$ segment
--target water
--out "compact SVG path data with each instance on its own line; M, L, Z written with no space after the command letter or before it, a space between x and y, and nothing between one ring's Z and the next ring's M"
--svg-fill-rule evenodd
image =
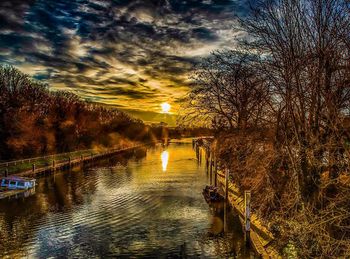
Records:
M204 166L198 165L190 144L173 143L167 147L157 146L117 156L107 161L102 161L88 168L77 168L69 172L61 172L51 176L39 179L35 195L26 198L0 200L0 256L40 258L66 258L104 258L108 257L131 258L139 257L146 258L183 258L187 257L218 258L234 257L243 258L254 258L253 253L244 246L242 231L237 218L232 212L227 213L227 230L224 234L224 207L209 208L201 193L208 180Z

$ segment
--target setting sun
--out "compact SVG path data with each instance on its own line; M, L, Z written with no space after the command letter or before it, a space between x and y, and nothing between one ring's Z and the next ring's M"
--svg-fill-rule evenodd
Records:
M169 113L170 109L171 109L171 105L165 102L166 103L162 103L161 105L162 111L164 113Z

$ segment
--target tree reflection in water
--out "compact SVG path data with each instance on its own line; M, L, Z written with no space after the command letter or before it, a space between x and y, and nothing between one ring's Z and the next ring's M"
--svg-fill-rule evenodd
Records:
M17 257L78 257L82 258L95 257L175 257L185 256L206 257L222 257L241 254L241 258L249 257L250 253L243 253L243 238L241 230L233 216L228 217L228 231L223 235L223 210L211 211L202 196L202 190L208 181L204 166L198 165L193 151L190 144L171 144L165 149L161 146L131 152L85 167L39 179L36 194L24 199L0 201L0 256ZM171 169L171 174L163 173Z

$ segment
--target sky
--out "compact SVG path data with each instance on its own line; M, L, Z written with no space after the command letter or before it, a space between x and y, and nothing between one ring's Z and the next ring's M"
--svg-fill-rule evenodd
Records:
M110 0L0 0L0 63L13 65L37 79L47 82L52 90L67 90L75 93L84 99L124 110L148 122L166 121L172 123L191 86L190 74L195 64L215 50L235 48L237 39L245 35L237 29L237 16L245 15L249 7L248 0L213 0L191 1L161 0L138 0L132 1ZM170 114L162 114L161 105L164 101L171 105Z

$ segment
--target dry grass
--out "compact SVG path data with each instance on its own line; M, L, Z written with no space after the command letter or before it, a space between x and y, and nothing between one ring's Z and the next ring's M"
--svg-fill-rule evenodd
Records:
M221 166L230 169L231 179L240 187L241 191L249 188L252 192L252 203L253 209L267 224L276 237L276 242L282 253L286 253L291 245L296 247L297 257L302 258L345 258L350 256L350 176L346 173L342 173L335 183L331 181L327 172L322 173L321 182L317 195L310 197L310 200L306 200L301 197L297 176L288 165L288 155L274 149L272 143L258 135L250 134L249 136L236 134L217 138L222 141L216 144L216 151L220 158ZM330 195L328 186L337 186Z

